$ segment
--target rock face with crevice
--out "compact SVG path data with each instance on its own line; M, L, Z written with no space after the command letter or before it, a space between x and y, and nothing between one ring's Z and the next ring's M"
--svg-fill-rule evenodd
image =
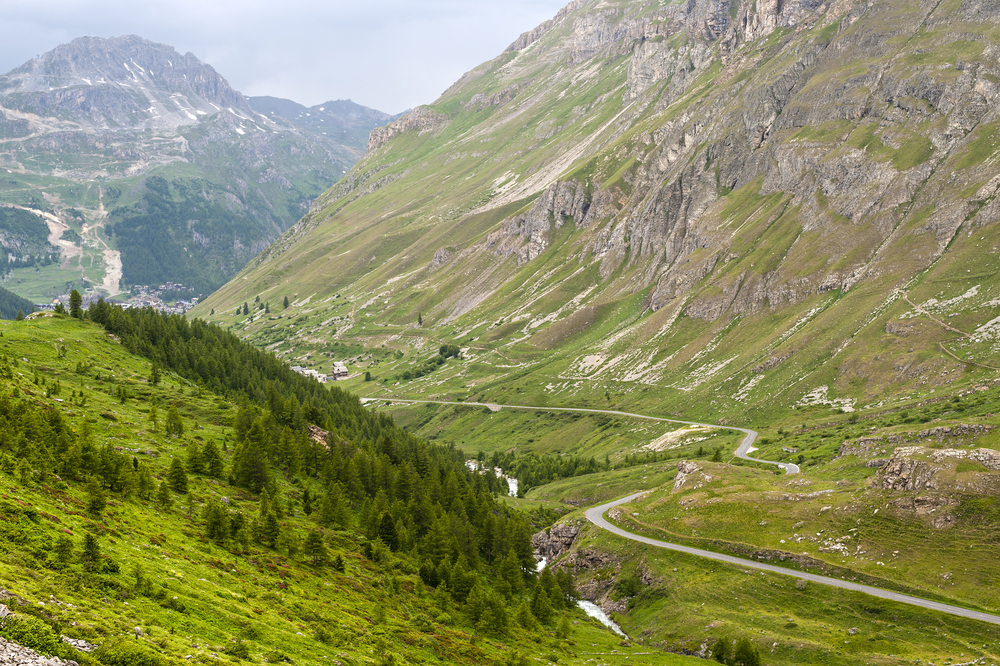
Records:
M579 526L575 525L557 524L532 536L532 544L537 557L543 557L550 562L569 550L579 533Z

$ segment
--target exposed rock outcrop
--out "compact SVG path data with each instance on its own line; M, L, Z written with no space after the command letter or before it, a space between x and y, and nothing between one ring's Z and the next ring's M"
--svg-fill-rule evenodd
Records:
M373 129L370 134L367 146L366 155L370 155L394 137L405 132L414 132L422 133L442 128L449 122L447 116L433 111L428 106L419 106L405 116L385 126Z
M680 461L678 464L678 471L674 481L673 491L676 491L682 488L688 476L702 470L697 464L692 461Z
M557 524L532 536L532 544L535 552L538 556L546 558L550 562L569 550L579 533L579 527L575 525Z
M938 472L942 471L943 466L931 464L927 461L906 457L910 450L899 452L887 461L875 477L875 485L880 488L888 490L909 491L938 488L935 477Z
M505 258L517 254L519 265L532 260L544 251L548 244L548 232L553 228L560 229L568 219L579 225L586 219L590 206L585 187L577 182L556 182L551 185L535 202L528 212L504 220L498 230L490 233L487 237L485 247L497 255Z
M0 636L0 664L16 666L78 666L76 661L65 661L57 657L46 657L30 649L9 641Z

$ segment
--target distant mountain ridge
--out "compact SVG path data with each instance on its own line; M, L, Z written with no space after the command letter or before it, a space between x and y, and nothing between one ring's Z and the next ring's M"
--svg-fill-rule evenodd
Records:
M6 74L0 81L5 107L42 116L69 117L75 122L94 128L113 129L156 129L197 123L199 117L227 110L248 120L254 114L247 100L210 66L190 53L182 55L168 45L154 43L132 35L112 38L82 37L29 61Z
M383 126L396 120L403 114L393 115L357 104L350 100L336 100L308 107L291 100L267 96L257 96L247 98L249 105L255 112L273 120L276 116L284 119L305 130L329 135L349 146L364 152L370 131L375 127Z
M37 300L68 293L73 287L113 296L133 285L181 284L205 295L223 283L304 213L317 195L338 180L364 152L370 128L389 122L392 116L351 103L334 102L314 123L288 119L282 114L260 113L211 66L189 53L181 55L172 47L129 35L111 38L83 37L59 46L0 77L0 174L7 173L0 190L0 201L56 214L68 229L52 226L52 244L62 247L56 280L16 272L9 286ZM286 100L288 108L301 106Z

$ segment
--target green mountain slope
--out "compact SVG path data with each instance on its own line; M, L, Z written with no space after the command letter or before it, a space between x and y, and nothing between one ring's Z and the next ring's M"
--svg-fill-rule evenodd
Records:
M220 286L302 215L317 195L339 179L363 153L368 131L391 117L373 110L328 116L322 129L259 113L213 69L190 54L182 56L171 47L130 36L111 39L79 38L0 76L0 128L0 200L53 216L44 220L48 242L31 256L56 254L57 262L12 263L14 288L39 301L66 294L73 288L116 296L136 285L184 284L190 295L205 294ZM162 181L167 180L173 189L166 193Z
M500 501L496 476L471 472L460 450L425 443L397 428L388 417L368 412L349 394L305 378L215 327L140 310L124 311L94 303L87 322L48 312L0 325L0 579L4 605L15 615L0 620L0 636L85 664L272 663L397 663L526 664L538 659L583 664L597 655L608 664L624 664L637 650L566 604L567 577L547 570L537 575L528 537L532 519ZM642 648L645 663L686 664L693 659ZM75 652L57 640L61 633L98 647L93 654Z
M626 1L573 3L501 55L467 74L434 103L372 133L367 156L304 217L197 311L288 358L325 368L342 356L384 381L357 386L369 394L469 395L498 402L585 404L615 394L622 403L660 413L752 423L807 403L862 410L957 383L973 385L1000 367L992 325L1000 293L996 278L995 16L992 8L952 3L654 3ZM463 360L415 374L445 342L468 348ZM235 315L237 306L257 298L271 310Z

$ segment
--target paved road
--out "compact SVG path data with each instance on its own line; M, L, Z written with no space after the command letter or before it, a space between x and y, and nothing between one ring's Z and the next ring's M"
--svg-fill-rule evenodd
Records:
M604 514L612 508L633 501L650 491L644 491L588 509L585 513L587 519L599 527L624 538L654 546L739 566L792 576L821 584L860 592L877 597L941 612L1000 625L1000 616L907 595L853 582L795 570L751 560L659 540L628 532L609 522L604 518Z
M632 501L650 492L644 491L588 509L585 513L588 520L597 526L624 538L654 546L739 566L776 573L835 587L860 592L880 598L963 617L1000 625L1000 616L907 595L853 582L795 570L719 553L658 540L628 532L607 521L603 515L612 508ZM368 398L361 401L372 402L389 399L393 402L469 406L485 406L495 410L505 408L544 411L557 411L595 413L630 417L655 421L737 430L746 435L734 454L739 458L778 466L789 474L798 473L800 468L796 464L773 461L750 457L751 447L757 436L757 432L749 429L664 418L612 410L511 405L498 405L490 403L392 399L386 398Z
M798 473L800 470L797 464L765 460L748 456L758 433L752 430L738 427L710 424L658 417L621 411L586 408L548 407L517 405L499 405L492 403L401 399L391 398L362 398L362 403L385 401L412 404L432 404L487 407L495 410L504 409L593 413L629 417L660 422L699 426L713 428L734 430L744 433L745 437L735 452L736 457L751 461L775 465L789 473Z

